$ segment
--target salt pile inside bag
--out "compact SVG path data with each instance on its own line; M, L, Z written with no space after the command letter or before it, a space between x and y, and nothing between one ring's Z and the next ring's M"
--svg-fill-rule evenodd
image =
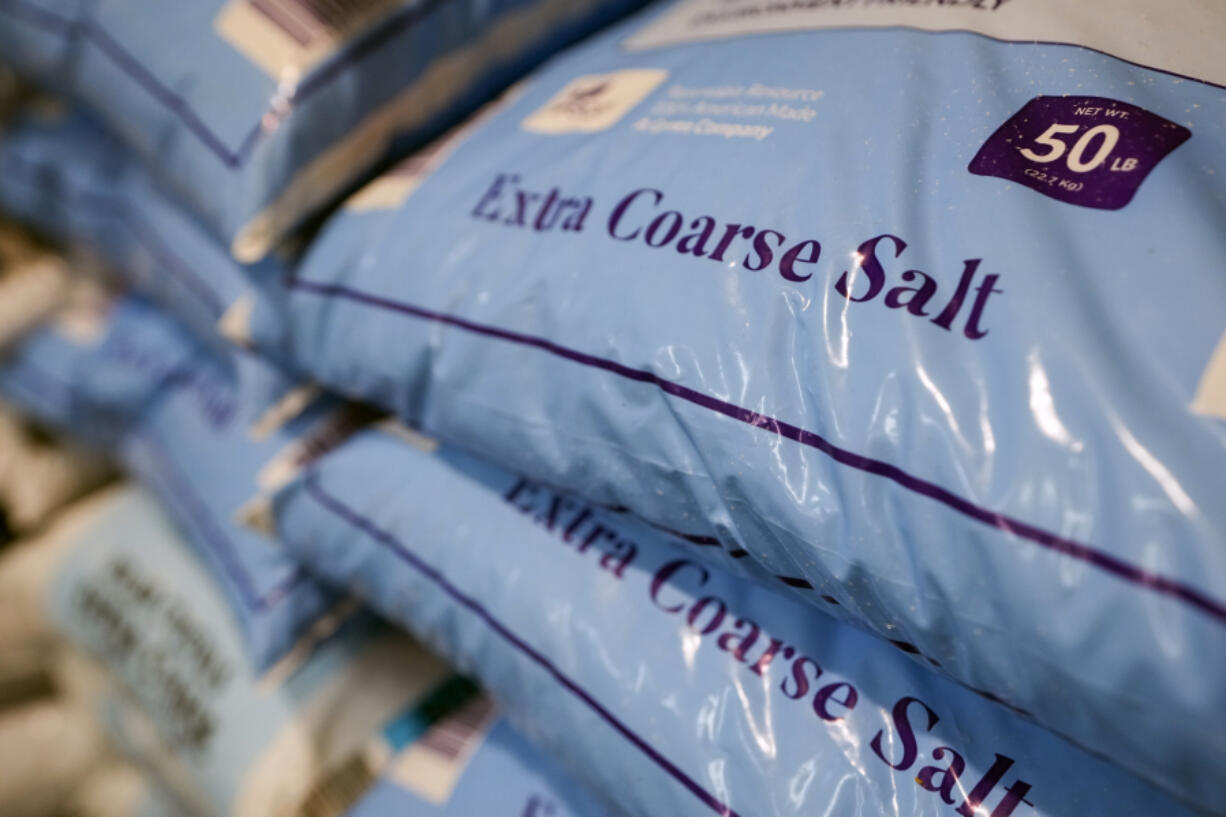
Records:
M693 0L657 7L558 58L519 87L500 108L407 173L378 179L332 218L297 271L284 311L252 309L237 332L343 393L386 407L429 432L524 474L724 548L727 565L747 556L812 602L938 662L942 671L1204 807L1225 803L1226 734L1210 716L1226 705L1226 505L1220 501L1226 457L1226 279L1217 273L1226 254L1226 65L1219 59L1226 9L1193 1L1166 4L1160 16L1135 3L872 4L800 5Z
M23 75L87 103L157 171L211 230L245 260L256 260L293 228L355 183L399 143L410 146L468 111L550 53L641 3L637 0L381 0L336 4L317 0L201 0L153 4L139 0L14 0L0 4L0 52Z
M547 762L504 724L482 692L404 635L353 609L317 629L312 649L265 675L250 666L231 605L187 544L178 538L149 493L124 487L90 498L50 532L38 569L26 574L39 591L47 626L96 660L111 678L92 679L88 664L76 663L74 685L88 690L98 717L119 749L147 770L194 814L263 817L352 814L366 817L495 814L603 815L609 813L560 776ZM533 802L550 807L534 812Z
M1140 779L908 659L887 643L802 603L704 564L694 545L661 533L624 514L602 510L451 449L421 450L402 439L403 431L375 428L359 432L316 462L270 501L267 522L287 548L321 575L349 588L488 686L512 720L593 789L611 794L626 813L636 815L965 815L1174 815L1195 813Z
M361 419L362 413L325 397L316 397L274 368L246 354L222 356L196 342L185 330L139 298L127 296L72 306L19 343L0 362L0 393L44 422L112 450L131 473L162 499L183 533L214 572L233 605L255 666L264 670L283 657L314 622L338 600L310 579L280 548L238 524L235 516L263 480L270 480L308 451L317 451Z

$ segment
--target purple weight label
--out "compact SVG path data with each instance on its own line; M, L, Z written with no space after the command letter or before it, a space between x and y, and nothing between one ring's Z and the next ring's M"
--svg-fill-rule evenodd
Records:
M1188 129L1132 104L1101 97L1071 96L1039 96L1029 101L985 142L968 167L971 173L1013 180L1054 199L1081 206L1109 210L1120 209L1129 203L1147 176L1160 161L1192 135Z

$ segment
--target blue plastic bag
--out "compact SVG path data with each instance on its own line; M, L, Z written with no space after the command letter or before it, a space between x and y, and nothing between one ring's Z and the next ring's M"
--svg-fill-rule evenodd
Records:
M251 431L262 415L258 403L247 402L244 392L252 388L251 379L233 381L224 369L207 370L211 360L201 359L197 376L168 391L146 412L123 441L120 457L127 469L159 497L224 587L246 632L255 666L265 669L290 651L305 630L337 600L314 581L279 548L243 527L238 520L243 506L270 466L275 469L278 458L294 459L348 432L350 417L348 410L326 399L320 400L268 435L253 440ZM252 360L238 361L253 370L264 365ZM289 392L294 382L282 379L282 392Z
M69 301L51 319L0 354L0 391L11 403L46 424L101 448L114 448L137 419L142 408L154 402L164 390L189 378L201 350L174 324L164 319L148 302L134 298L118 297L86 284L76 288Z
M281 472L342 438L364 415L333 400L301 391L294 380L249 354L236 352L224 358L197 343L185 330L138 298L126 297L94 314L96 338L65 332L65 319L39 330L15 348L0 366L0 393L45 423L115 452L127 470L160 497L186 537L217 576L239 619L253 663L262 671L283 657L315 621L337 602L336 596L317 585L278 547L239 523L241 508L259 488L277 484Z
M314 632L314 643L289 666L263 676L250 666L229 603L185 543L176 536L150 495L130 487L91 500L49 535L57 559L46 581L47 616L71 647L93 656L105 671L99 678L76 679L116 747L148 770L195 813L223 817L235 815L416 815L599 816L608 812L557 772L553 765L507 727L482 691L403 635L365 613L347 614ZM89 666L79 666L76 675L89 675Z
M1226 74L1217 55L1226 15L1204 4L1176 2L1160 15L1117 3L801 4L698 0L665 5L572 50L523 84L517 97L447 148L448 156L407 186L394 173L374 183L331 219L299 268L284 314L252 312L250 335L342 393L386 407L428 432L511 469L723 548L729 561L753 560L809 600L937 661L944 672L1032 714L1037 721L1202 804L1226 802L1217 783L1226 745L1210 714L1226 706L1226 385L1226 232Z
M0 141L0 172L6 183L0 186L0 204L5 214L69 246L90 249L104 260L107 272L164 308L206 342L220 343L215 325L225 310L241 296L258 297L261 286L278 287L284 274L281 260L273 255L250 268L251 279L225 249L156 185L139 159L84 113L43 102L29 105L6 129Z
M623 514L602 510L449 449L426 453L383 430L363 431L328 454L272 500L275 532L312 569L355 592L492 689L514 721L595 790L611 795L626 813L638 815L952 815L1192 814L1143 781L910 660L885 642L789 598L705 565L692 544L662 534Z
M244 261L256 260L293 228L355 184L398 144L411 145L472 109L549 53L639 4L642 0L380 0L345 4L303 0L204 0L152 4L138 0L4 0L0 5L0 52L26 75L86 102L152 166L175 192Z

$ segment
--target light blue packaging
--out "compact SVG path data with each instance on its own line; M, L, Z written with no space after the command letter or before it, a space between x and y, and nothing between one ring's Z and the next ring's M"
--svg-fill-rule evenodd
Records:
M553 51L641 3L637 0L384 0L335 4L318 0L208 0L152 4L138 0L3 0L0 4L0 51L16 68L87 103L151 165L202 220L246 261L258 259L291 229L351 187L398 143L410 146L465 113Z
M250 279L225 249L153 182L143 164L119 142L83 113L43 103L31 105L0 136L0 206L7 215L63 243L93 249L105 262L107 271L167 310L206 341L218 342L215 325L227 306L244 294L254 298L261 285L277 286L284 272L274 255L251 267Z
M249 354L235 352L224 358L200 346L178 325L135 297L125 297L97 315L91 330L101 340L65 335L64 320L40 330L14 349L0 368L0 393L41 420L114 451L128 470L160 497L186 537L218 577L238 616L254 664L263 671L284 656L306 630L338 600L312 580L279 548L237 521L242 507L261 487L277 483L279 474L307 455L314 455L345 434L363 415L330 399L302 392L293 380ZM288 411L284 409L301 397L301 404Z
M262 677L249 666L227 599L165 520L151 497L131 488L100 498L76 515L56 546L62 554L47 589L49 617L70 643L94 656L125 691L122 698L100 683L94 705L114 742L197 814L218 817L327 817L344 814L413 817L477 815L595 817L608 814L506 727L482 692L402 634L359 612L316 632L316 644L291 667ZM531 811L535 800L549 804L549 810Z
M268 402L253 400L248 392L267 387L276 376L257 361L244 357L234 361L252 377L235 376L208 358L201 358L194 377L168 389L158 402L148 409L124 440L120 457L128 470L156 494L221 582L244 628L254 663L265 669L288 652L306 628L335 603L335 598L316 584L279 547L240 525L241 508L260 484L262 469L275 466L279 458L293 460L309 449L347 431L349 412L328 400L320 400L268 435L253 440L252 433ZM290 392L294 382L282 378L280 393Z
M382 430L360 432L314 465L272 500L275 528L285 545L319 573L350 589L491 688L517 726L632 815L955 815L1180 815L1193 813L1140 780L906 658L887 643L792 599L707 566L695 556L696 546L657 533L631 517L598 509L449 449L427 453Z
M2 0L0 12L14 19L13 25L0 27L0 47L6 64L20 71L21 75L40 84L54 83L71 68L69 44L72 40L72 20L81 18L89 5L89 0L44 0L36 4L26 3L16 0Z
M0 355L0 394L38 420L98 447L114 448L138 416L169 385L189 377L200 348L144 301L134 298L118 298L85 286L57 314Z
M340 392L386 407L430 433L516 471L724 548L729 558L749 557L814 603L910 646L966 685L989 691L1044 724L1199 802L1226 802L1215 782L1226 758L1226 737L1209 715L1226 707L1226 344L1226 231L1226 71L1219 55L1226 15L1217 5L1177 1L1156 16L1142 3L764 3L753 0L694 0L662 6L564 55L526 82L503 108L439 150L446 157L405 184L395 173L373 183L327 224L292 284L287 335L255 309L250 334Z

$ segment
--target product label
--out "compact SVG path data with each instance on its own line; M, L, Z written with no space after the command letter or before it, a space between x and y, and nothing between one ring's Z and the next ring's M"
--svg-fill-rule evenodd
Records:
M524 129L532 132L553 134L566 133L589 133L608 129L645 98L668 77L668 72L660 69L629 69L610 73L579 76L564 87L540 109L528 117L522 124Z
M1052 198L1080 206L1110 210L1121 209L1130 202L1144 180L1163 158L1192 136L1190 130L1129 103L1098 97L1070 96L1041 96L1034 98L991 135L968 166L971 173L1013 180Z
M685 634L686 665L696 678L704 665L693 658L703 648L752 684L771 684L779 694L779 718L811 718L814 729L837 729L849 745L862 747L863 755L852 760L888 774L899 773L948 806L946 813L969 817L990 814L994 817L1021 816L1038 801L1023 764L985 744L961 747L927 744L931 762L921 749L921 742L942 718L937 711L915 695L899 696L888 709L863 701L860 682L827 670L827 659L772 633L771 627L743 614L736 601L717 589L719 578L700 562L666 550L641 549L604 513L538 483L519 478L503 495L503 500L553 534L563 552L612 577L655 611L662 627L680 627ZM916 649L896 643L904 652Z
M150 570L117 553L96 572L82 577L72 593L70 613L86 643L126 685L143 710L152 718L169 747L187 757L201 757L209 752L220 722L218 703L236 674L225 651L217 648L217 636L181 598L167 592Z
M632 125L636 133L665 138L728 139L747 139L760 142L787 128L805 127L818 119L817 103L826 95L822 89L804 86L782 86L748 81L743 84L694 85L675 83L669 85Z
M651 187L642 187L600 200L577 189L538 186L517 172L498 173L470 212L471 218L493 229L531 231L545 237L587 232L636 248L642 252L665 252L687 264L718 264L722 275L751 275L755 285L773 285L780 278L785 286L803 291L833 283L830 289L849 302L889 309L901 320L922 320L953 336L979 342L991 333L990 322L1007 290L990 260L976 257L956 259L938 274L907 268L908 260L899 260L911 242L903 236L887 232L850 240L840 236L833 240L836 252L829 252L832 240L809 235L788 234L767 224L728 220L713 212L702 212L711 202ZM833 265L835 272L820 275L820 265Z
M293 82L318 62L335 52L342 43L398 5L397 0L229 0L213 23L216 32L275 80Z
M625 45L631 49L657 48L684 42L805 29L864 28L908 28L930 31L967 31L1006 41L1078 45L1147 66L1218 84L1226 84L1226 60L1220 59L1220 44L1226 37L1226 15L1211 12L1201 0L1166 0L1158 6L1148 0L891 0L685 0L628 39ZM1139 27L1144 29L1144 37L1136 34Z

